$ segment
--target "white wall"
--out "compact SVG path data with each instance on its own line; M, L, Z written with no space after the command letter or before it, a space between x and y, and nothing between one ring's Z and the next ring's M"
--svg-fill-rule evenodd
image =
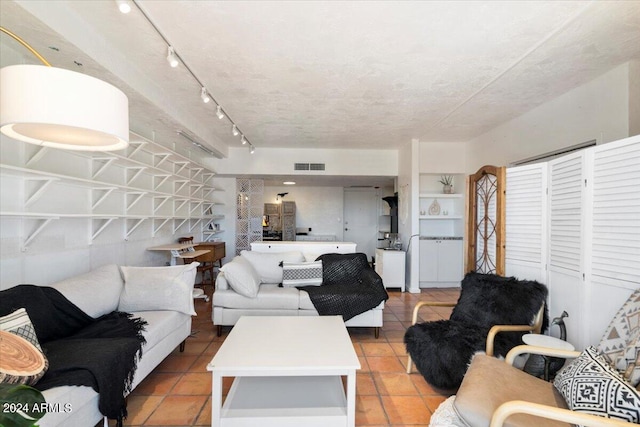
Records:
M414 293L419 293L419 240L418 236L419 232L418 206L419 202L419 157L420 145L419 141L415 139L399 148L398 176L399 216L398 220L399 236L402 240L404 249L407 250L407 258L406 275L407 291Z
M91 205L96 196L93 192L104 186L91 181L92 165L89 155L62 150L50 149L41 157L34 155L38 149L35 145L22 143L0 135L1 162L4 166L0 180L0 255L0 290L22 283L46 285L71 276L87 272L102 265L114 263L120 265L164 265L170 259L167 252L147 251L147 247L176 242L180 236L194 236L200 241L199 226L191 230L188 221L175 231L171 220L154 233L153 227L160 224L147 217L127 238L124 231L131 228L137 218L119 218L111 222L102 232L92 239L92 235L104 219L90 216L94 210ZM223 228L230 231L219 236L227 241L234 244L235 179L214 179L213 185L226 190L213 193L211 199L225 204L213 209L227 217L221 223ZM121 190L117 190L96 209L101 214L122 213L124 196ZM143 217L149 215L152 199L146 195L144 200L137 203L127 214ZM125 174L122 165L112 167L95 179L116 182ZM40 178L54 178L52 182L33 203L25 207L25 202L38 188ZM23 168L32 159L27 168L46 173L42 175L26 173L12 168ZM140 177L141 184L135 183L131 186L150 186L151 177ZM43 224L42 230L30 243L24 244L29 236ZM44 225L48 214L63 214ZM33 216L19 216L25 210ZM233 249L228 246L226 252L233 255ZM25 176L31 176L34 180L24 180ZM168 186L161 191L171 191ZM68 180L65 176L77 178ZM171 201L163 206L171 206Z
M229 158L212 160L213 167L219 174L236 175L328 175L351 176L397 176L398 166L398 155L396 150L313 149L262 148L257 147L254 154L250 154L246 147L234 147L229 149ZM325 163L326 167L325 171L294 171L294 163Z
M617 67L586 84L570 91L540 106L469 141L467 153L467 172L472 173L484 165L504 166L512 162L595 139L600 143L610 142L629 136L629 109L630 69L637 71L639 66L627 63ZM637 85L638 78L633 78ZM638 108L636 102L634 108Z
M631 136L640 134L640 60L629 62L629 131L628 135Z
M468 144L463 142L420 142L419 149L419 169L420 173L446 174L466 174L468 170L467 165L467 156Z

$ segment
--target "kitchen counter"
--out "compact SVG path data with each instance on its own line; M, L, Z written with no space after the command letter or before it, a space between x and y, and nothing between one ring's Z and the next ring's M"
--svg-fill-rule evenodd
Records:
M463 240L463 236L445 236L447 237L439 236L420 236L419 239L422 240Z

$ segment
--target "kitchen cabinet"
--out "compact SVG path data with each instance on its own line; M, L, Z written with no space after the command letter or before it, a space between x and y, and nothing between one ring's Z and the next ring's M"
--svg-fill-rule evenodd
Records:
M380 249L376 249L375 256L375 271L381 276L385 288L400 288L403 293L405 290L405 266L406 252L400 251Z
M420 272L419 277L420 283L420 287L454 287L459 286L463 276L463 241L459 238L420 238Z

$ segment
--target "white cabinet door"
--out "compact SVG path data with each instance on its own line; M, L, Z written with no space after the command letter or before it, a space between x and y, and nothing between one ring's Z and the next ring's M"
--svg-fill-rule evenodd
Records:
M438 240L420 240L420 253L419 278L420 282L434 282L438 280Z
M440 240L437 246L438 256L438 267L437 272L438 276L437 280L440 282L460 282L462 278L463 268L463 260L462 241L458 240Z
M425 287L432 286L436 287L449 286L458 286L463 276L463 242L460 240L420 240L420 267L419 282L425 282Z

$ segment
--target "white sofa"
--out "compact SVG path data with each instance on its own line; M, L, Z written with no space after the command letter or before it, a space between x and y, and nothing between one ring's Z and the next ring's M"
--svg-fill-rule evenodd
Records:
M253 297L242 295L234 290L228 282L224 266L216 279L213 297L212 320L220 336L223 326L233 326L241 316L309 316L318 315L307 292L293 288L279 287L278 284L283 280L280 272L280 280L262 281L258 288L257 295ZM262 269L267 268L273 271L283 259L278 255L288 256L288 261L314 261L320 254L331 253L354 253L356 248L355 243L341 242L257 242L252 244L252 251L253 257L251 261L255 264L256 254L262 254L264 259L258 261L262 264ZM379 334L379 328L383 326L383 317L384 301L377 306L344 322L349 327L372 327L377 338Z
M142 349L142 356L138 362L132 386L134 388L161 362L178 346L183 350L185 339L189 336L191 329L191 315L171 310L155 310L151 311L132 311L134 317L141 317L148 323L143 334L147 342ZM105 265L88 273L70 278L51 285L81 309L94 318L119 309L120 297L125 287L124 280L119 267L115 265ZM63 426L93 426L103 418L98 408L99 395L92 388L84 386L65 386L45 390L42 394L49 405L59 404L62 408L66 403L71 411L48 412L37 424L42 427ZM168 267L149 267L147 269L160 269ZM189 289L188 296L192 295ZM193 287L193 281L189 286Z

